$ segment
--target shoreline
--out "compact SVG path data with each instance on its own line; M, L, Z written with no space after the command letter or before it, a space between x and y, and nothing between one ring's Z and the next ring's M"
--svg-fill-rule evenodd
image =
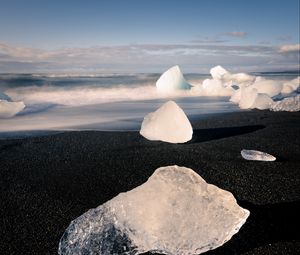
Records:
M300 238L296 223L299 222L300 209L300 112L276 112L251 110L253 111L226 113L200 120L191 120L194 131L193 139L185 144L171 144L160 142L151 142L139 135L138 131L123 132L103 131L71 131L44 136L29 137L22 139L14 139L0 140L0 177L1 189L0 210L2 222L1 233L3 237L0 243L1 254L57 254L58 244L60 238L70 222L91 208L95 208L119 194L144 183L158 167L175 164L192 168L208 182L233 193L241 207L250 210L250 216L245 224L233 238L222 246L204 254L295 254L300 251ZM277 157L276 162L245 161L240 154L241 149L257 149L271 154Z
M127 129L122 125L121 127L117 127L117 124L113 122L95 123L72 127L68 128L46 129L10 131L0 131L0 141L3 140L22 139L38 137L49 136L62 133L77 132L139 132L143 119L129 119L127 120L123 120L123 122L128 122ZM202 114L192 114L187 117L191 123L196 123L207 119L223 117L224 115L237 113L240 112L249 112L249 108L244 110L235 111L229 112L221 112ZM98 125L102 126L97 128ZM114 129L112 127L115 125Z

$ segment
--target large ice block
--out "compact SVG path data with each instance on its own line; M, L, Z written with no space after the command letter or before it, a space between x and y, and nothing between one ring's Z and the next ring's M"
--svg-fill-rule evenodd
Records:
M173 101L169 101L154 112L150 113L144 117L141 127L140 134L146 138L150 140L159 140L172 143L183 143L188 141L192 138L193 130L191 125L187 117L182 109Z
M127 255L139 254L149 251L172 255L186 255L199 254L221 246L237 233L249 215L249 211L240 207L231 193L206 182L203 178L191 169L177 166L168 166L157 169L147 182L130 191L120 194L106 203L88 211L73 221L71 223L61 238L58 251L59 255L84 255L93 254L106 255L110 254Z

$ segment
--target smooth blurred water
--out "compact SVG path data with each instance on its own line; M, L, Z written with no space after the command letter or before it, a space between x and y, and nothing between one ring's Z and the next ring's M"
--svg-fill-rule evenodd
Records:
M230 102L228 97L200 97L186 91L168 94L159 94L154 84L161 74L110 74L106 75L82 74L0 74L0 91L5 93L15 101L22 101L26 104L26 108L14 117L7 119L0 119L0 132L12 132L46 130L138 130L145 115L153 111L168 100L174 100L179 104L190 118L198 119L205 118L212 114L240 111L237 105ZM193 85L201 84L203 80L211 76L207 74L186 74L186 79ZM297 73L286 73L276 74L268 73L262 75L271 79L285 79L290 80L297 77Z

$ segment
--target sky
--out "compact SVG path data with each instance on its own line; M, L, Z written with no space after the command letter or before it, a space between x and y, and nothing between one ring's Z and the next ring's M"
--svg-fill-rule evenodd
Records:
M171 66L178 64L184 72L207 73L211 67L220 64L231 71L282 71L299 69L299 0L253 0L249 1L235 0L187 0L183 1L169 0L160 1L156 0L124 1L118 0L69 0L53 0L49 1L27 0L0 0L0 72L14 72L18 73L35 72L92 72L111 73L160 72Z

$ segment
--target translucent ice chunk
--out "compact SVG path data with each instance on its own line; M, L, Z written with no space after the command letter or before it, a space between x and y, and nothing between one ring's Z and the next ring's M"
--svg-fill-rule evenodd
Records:
M280 82L271 80L267 80L262 78L261 79L257 79L253 84L252 87L257 89L258 94L259 93L263 93L268 95L271 97L278 95L281 91L283 87L283 86Z
M223 78L225 74L229 74L229 72L221 66L219 65L217 66L216 66L210 69L210 73L214 80L215 79L221 79Z
M141 127L140 134L146 138L150 140L159 140L172 143L183 143L188 141L192 138L193 130L191 125L187 117L181 108L173 101L169 101L154 112L150 113L144 117Z
M12 102L5 100L1 100L0 98L0 118L8 118L12 117L25 108L25 104L22 102Z
M241 95L239 103L239 107L242 109L247 109L251 108L251 107L255 101L255 100L257 96L257 89L256 89L251 86L247 87L242 87L241 90Z
M300 95L296 95L298 96L290 97L286 98L280 101L277 101L271 104L271 108L269 108L273 111L289 111L291 112L296 111L300 111Z
M209 96L231 96L234 92L233 88L229 87L225 87L221 81L222 80L214 79L205 79L202 84L202 94Z
M210 73L214 80L221 80L228 83L229 82L232 84L239 84L253 82L255 78L254 76L249 75L245 73L239 73L233 74L229 72L221 66L219 65L210 69Z
M289 94L293 92L294 90L292 86L288 83L284 83L283 86L282 90L281 91L282 94Z
M259 110L269 109L271 105L273 102L273 100L266 94L264 94L258 93L254 102L251 107L252 108L261 109Z
M238 104L241 98L241 94L242 90L241 89L237 89L237 91L236 89L230 99L231 102Z
M255 76L252 76L248 74L244 73L238 73L234 74L231 74L231 75L227 77L225 76L227 80L233 80L231 81L237 84L250 83L251 83L255 80Z
M276 159L277 158L267 153L255 150L245 150L244 148L241 152L242 157L247 160L265 161L275 161Z
M222 245L237 233L249 215L249 211L240 207L231 193L208 183L191 169L177 166L159 167L146 183L126 193L122 193L99 207L90 210L71 222L60 241L58 253L62 255L78 255L97 254L101 255L116 254L139 254L149 251L172 255L186 255L199 254Z
M188 84L184 78L180 69L179 66L173 66L173 67L164 72L157 81L156 84L157 89L161 91L165 91L182 90L186 90L191 88L191 86L189 83Z
M287 94L292 93L292 92L297 90L299 87L300 81L300 77L298 77L288 82L285 82L283 85L283 87L281 93L283 94Z

